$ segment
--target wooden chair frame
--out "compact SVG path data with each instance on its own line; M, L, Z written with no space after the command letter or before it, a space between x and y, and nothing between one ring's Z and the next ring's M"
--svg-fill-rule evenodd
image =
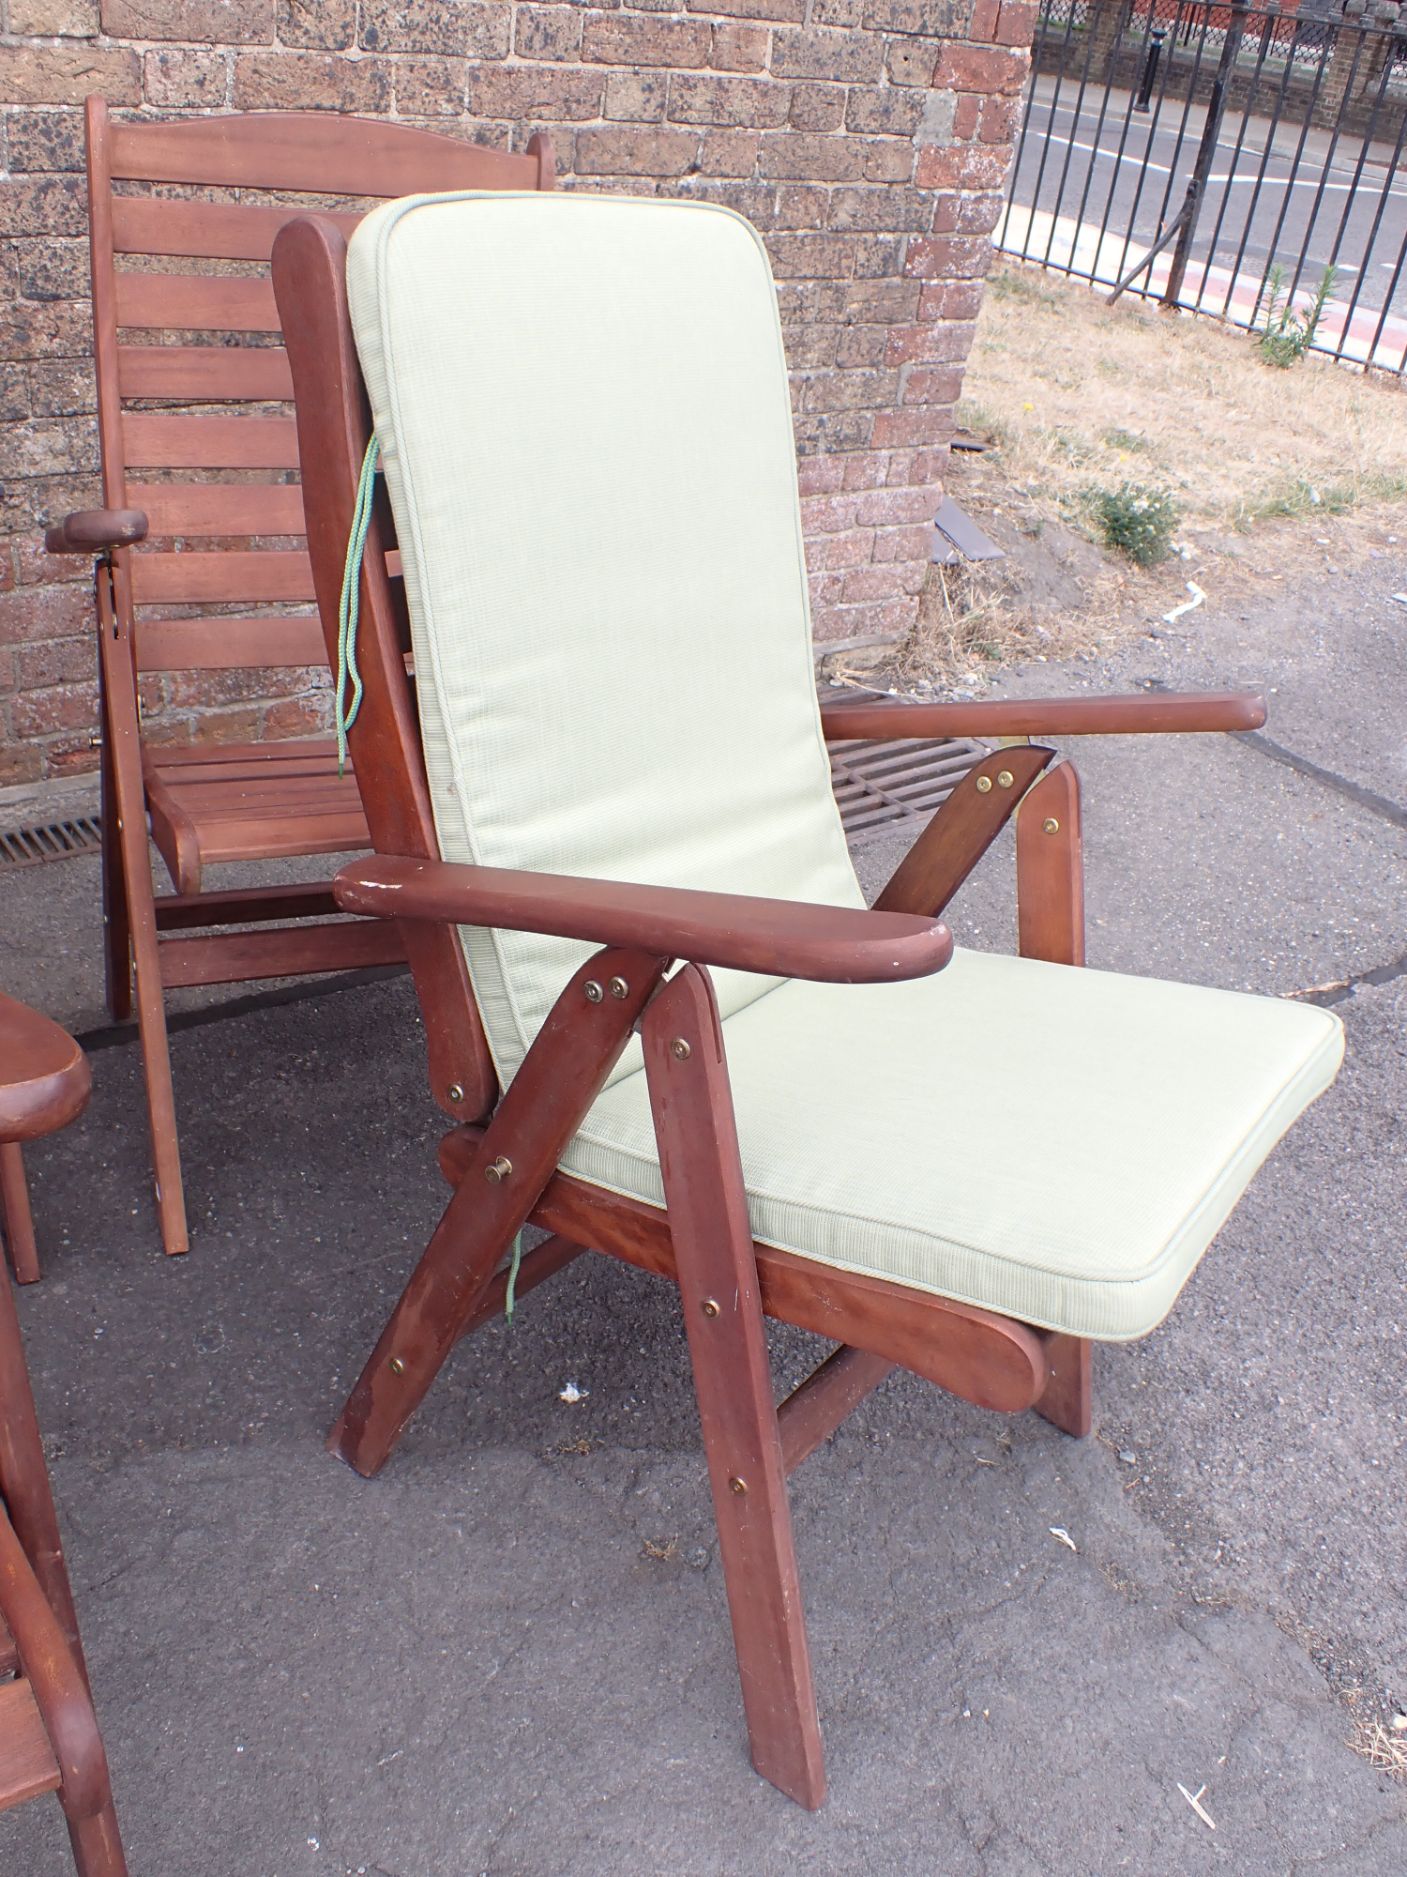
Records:
M0 1280L0 1679L0 1725L0 1810L47 1792L56 1792L64 1811L79 1877L125 1877L126 1870L103 1745L95 1717L11 1287ZM76 1045L58 1026L0 994L0 1143L14 1147L64 1126L86 1106L90 1086L88 1064Z
M165 1015L165 990L391 964L404 956L394 930L340 916L327 881L206 891L203 865L347 852L369 839L353 778L340 779L330 739L215 746L152 746L143 738L141 684L144 673L322 665L321 629L310 615L272 616L269 604L302 605L314 597L303 534L294 427L289 414L269 415L291 395L286 358L275 343L278 321L269 281L231 268L267 260L275 233L302 206L245 196L383 198L426 189L552 187L552 148L538 136L517 156L407 126L315 112L223 115L168 123L113 123L101 98L89 98L86 117L94 322L104 509L71 513L45 534L51 553L95 555L101 733L102 863L107 1004L116 1022L131 1016L134 988L146 1083L160 1229L167 1253L184 1253L189 1241ZM177 889L155 893L147 824ZM134 551L155 542L205 541L201 551ZM235 199L203 201L169 192L198 185ZM253 339L251 344L190 344L191 336ZM135 257L162 263L157 273L118 265ZM355 226L360 209L338 215L339 226ZM162 330L183 343L151 344Z
M351 741L360 773L379 777L365 804L376 856L343 868L333 885L339 906L398 920L424 1014L433 1095L456 1122L439 1155L454 1194L330 1436L330 1447L366 1476L380 1467L456 1341L500 1309L506 1290L505 1249L526 1223L550 1234L523 1262L515 1288L521 1297L588 1247L676 1281L681 1292L754 1763L761 1774L807 1807L824 1798L824 1772L784 1479L897 1363L980 1406L1013 1415L1030 1407L1075 1436L1090 1429L1090 1344L870 1276L841 1271L752 1239L710 967L854 982L923 975L945 964L952 944L937 915L1019 806L1016 840L1022 952L1077 965L1083 957L1079 791L1074 769L1031 735L1245 728L1264 720L1260 699L1247 695L1165 696L1023 705L846 706L827 715L827 732L841 738L965 735L1009 740L960 781L869 912L444 864L439 857L405 656L404 607L387 574L390 512L379 498L363 570L360 660L367 691ZM274 244L273 273L294 380L308 522L314 577L325 629L334 633L344 554L370 421L347 313L344 238L335 226L315 218L289 224ZM455 928L460 923L568 936L603 947L568 982L510 1085L500 1096ZM667 1201L665 1209L608 1193L556 1167L633 1030L641 1034ZM767 1372L764 1315L833 1339L839 1348L778 1409Z

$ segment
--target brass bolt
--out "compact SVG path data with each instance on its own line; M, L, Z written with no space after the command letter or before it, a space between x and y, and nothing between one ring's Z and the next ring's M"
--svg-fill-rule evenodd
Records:
M586 1000L593 1004L598 1004L602 1001L604 994L601 984L594 980L587 980L583 987Z
M999 786L1005 789L1013 786L1014 782L1014 777L1011 771L1004 769L998 773L997 780Z
M747 1482L739 1476L732 1476L728 1482L730 1491L737 1496L745 1496L748 1490Z
M450 1102L456 1104L462 1103L466 1095L462 1085L456 1082L450 1085L447 1092Z
M1056 835L1060 830L1060 824L1057 818L1049 817L1043 821L1042 830L1046 835Z
M676 1038L670 1043L671 1051L675 1058L682 1061L688 1059L691 1054L691 1048L688 1042L682 1038Z
M405 1370L405 1363L403 1359L398 1356L394 1356L389 1359L388 1366L392 1374L398 1376L402 1375Z
M976 790L980 793L986 794L991 791L993 785L991 777L986 775L981 775L976 780Z
M496 1184L501 1183L512 1173L512 1164L510 1159L505 1156L499 1155L485 1169L485 1177L491 1183Z
M609 989L613 999L624 1000L629 994L629 984L623 977L615 976L609 980Z
M717 1301L711 1297L703 1300L701 1307L703 1315L707 1318L713 1319L718 1317L720 1313L720 1307Z

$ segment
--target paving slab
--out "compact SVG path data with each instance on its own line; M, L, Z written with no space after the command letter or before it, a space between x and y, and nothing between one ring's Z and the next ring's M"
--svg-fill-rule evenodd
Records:
M384 1474L364 1483L325 1454L320 1443L442 1201L413 995L403 977L291 999L257 994L198 1007L172 1040L194 1229L189 1258L163 1260L149 1203L138 1057L100 1018L94 864L76 860L0 879L7 985L90 1033L96 1087L87 1117L30 1155L46 1276L19 1304L134 1877L591 1877L665 1870L692 1877L789 1871L1045 1877L1045 1873L1359 1873L1407 1868L1407 1790L1349 1749L1355 1716L1384 1717L1407 1693L1403 1256L1407 1001L1407 829L1362 800L1243 741L1212 738L1092 743L1078 751L1086 785L1091 964L1287 994L1323 984L1350 1031L1347 1069L1262 1172L1165 1327L1145 1342L1097 1352L1095 1436L1077 1444L1036 1419L987 1416L907 1376L892 1377L797 1476L792 1491L832 1785L826 1809L805 1815L750 1773L678 1304L670 1286L585 1258L458 1351ZM1364 709L1352 765L1314 713L1345 709L1334 675L1378 656L1345 615L1339 660L1310 656L1288 630L1279 735L1397 804L1389 710ZM1242 679L1257 661L1217 622L1195 646L1149 639L1095 664L1009 674L1012 691ZM2 1877L46 1877L69 1868L57 1809L44 1801L0 1818ZM953 910L963 938L1010 946L1009 851L998 849ZM779 1389L815 1360L809 1338L774 1333ZM872 884L898 856L886 835L858 855Z

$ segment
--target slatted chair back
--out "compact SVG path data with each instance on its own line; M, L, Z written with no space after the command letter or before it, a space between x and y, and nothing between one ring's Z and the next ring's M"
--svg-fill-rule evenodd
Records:
M118 601L137 673L322 666L323 649L306 549L290 379L268 267L273 237L289 217L315 207L349 230L374 201L421 190L476 188L532 190L552 186L551 147L537 137L522 156L403 126L316 113L231 115L157 124L113 122L100 98L87 104L93 287L104 503L111 508L141 508L151 522L147 542L119 555Z

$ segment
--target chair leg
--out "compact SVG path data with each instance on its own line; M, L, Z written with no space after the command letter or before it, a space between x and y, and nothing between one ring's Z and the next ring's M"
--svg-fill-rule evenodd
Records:
M1058 1428L1076 1438L1086 1438L1092 1427L1092 1344L1089 1339L1052 1333L1046 1341L1047 1387L1034 1405L1035 1411Z
M665 961L621 949L599 952L580 968L558 999L499 1106L329 1437L328 1447L366 1477L378 1471L476 1310L507 1244L522 1227L622 1051L663 972ZM603 999L601 986L609 981L614 994Z
M16 1282L26 1284L37 1281L41 1275L21 1151L17 1142L0 1143L0 1220Z
M128 1877L128 1869L120 1838L114 1805L110 1797L99 1812L84 1818L66 1817L78 1877Z
M643 1030L646 1068L713 1498L754 1768L800 1804L814 1810L826 1797L823 1757L785 1481L783 1453L771 1384L757 1274L719 1019L710 980L698 967L686 966L662 991L646 1014Z
M101 860L106 1005L113 1022L127 1022L132 1012L132 955L128 900L123 870L112 754L112 734L106 704L105 687L100 684L100 720L102 743L100 768L102 845Z

